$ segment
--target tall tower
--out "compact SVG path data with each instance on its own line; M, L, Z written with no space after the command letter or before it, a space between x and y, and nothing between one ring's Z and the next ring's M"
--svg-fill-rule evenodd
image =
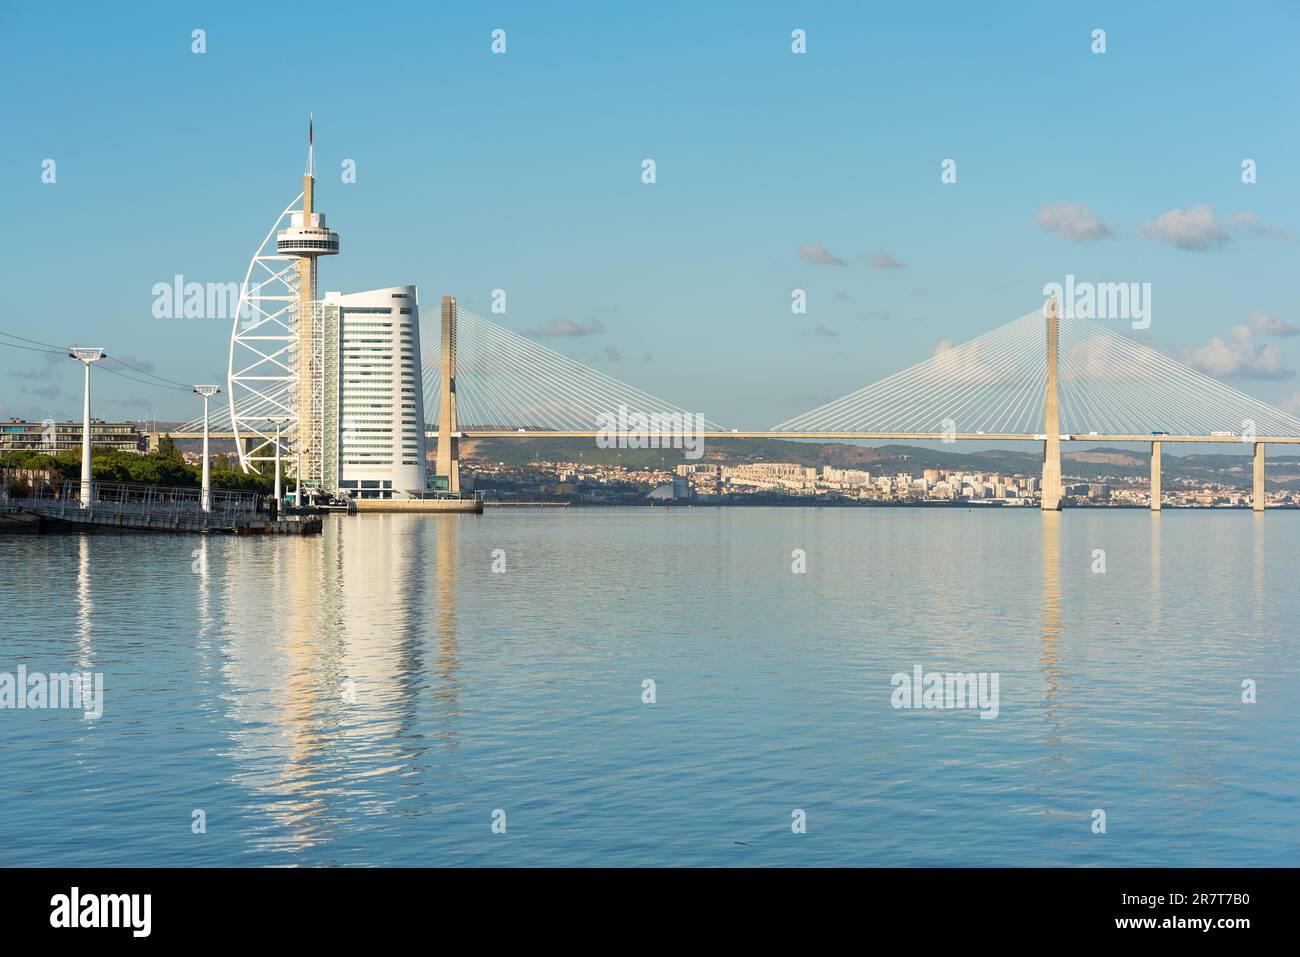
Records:
M324 322L317 305L317 258L323 255L337 255L339 251L339 234L326 228L325 214L314 211L314 147L313 122L309 117L309 149L304 177L302 210L291 214L290 227L277 233L277 251L279 255L298 258L298 301L296 311L296 388L297 424L293 440L305 474L298 477L309 482L321 482L324 414Z
M1058 511L1063 493L1060 458L1060 435L1058 381L1058 362L1059 324L1056 298L1047 301L1046 320L1046 359L1047 369L1044 411L1045 429L1045 440L1040 499L1041 509L1045 511Z
M455 373L456 367L456 299L451 296L443 296L441 303L441 362L438 440L434 475L446 478L448 492L460 492L458 443L459 435L456 402Z

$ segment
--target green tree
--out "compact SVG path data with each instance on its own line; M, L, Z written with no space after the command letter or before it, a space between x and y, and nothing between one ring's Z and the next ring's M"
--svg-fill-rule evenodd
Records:
M183 457L173 438L169 435L164 435L160 437L157 453L158 456L183 464Z

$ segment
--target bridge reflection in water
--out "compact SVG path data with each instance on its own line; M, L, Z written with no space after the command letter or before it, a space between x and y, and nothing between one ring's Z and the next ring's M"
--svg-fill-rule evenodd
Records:
M1060 751L1063 742L1058 712L1061 706L1061 655L1058 645L1061 639L1063 616L1061 601L1060 562L1060 514L1055 512L1044 513L1041 534L1042 594L1041 603L1041 645L1040 670L1046 685L1043 701L1043 711L1046 733L1044 744L1050 761L1056 764L1063 760Z

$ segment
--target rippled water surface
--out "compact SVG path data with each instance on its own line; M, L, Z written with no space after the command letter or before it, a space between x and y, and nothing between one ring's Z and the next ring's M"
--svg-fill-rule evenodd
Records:
M73 711L0 710L0 864L318 865L513 864L1227 865L1294 864L1300 859L1298 513L1078 511L1052 516L1003 509L729 509L498 510L481 516L333 516L315 540L125 536L0 538L0 672L88 669L105 674L105 712L96 721ZM892 674L924 670L998 673L1000 714L892 708ZM806 811L807 834L791 833L792 810ZM1242 703L1243 680L1257 682L1258 703ZM1092 833L1093 809L1106 811L1106 834ZM806 552L807 573L791 573L794 549ZM654 679L657 702L642 703L644 679ZM206 833L191 833L194 810L206 813ZM494 810L505 811L506 834L492 833Z

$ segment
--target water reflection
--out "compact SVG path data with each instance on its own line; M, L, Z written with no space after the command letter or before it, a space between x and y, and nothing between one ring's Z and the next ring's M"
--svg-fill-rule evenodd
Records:
M1062 619L1060 569L1060 532L1061 512L1042 512L1041 555L1042 577L1042 599L1040 671L1046 683L1043 705L1044 718L1048 731L1043 743L1050 749L1049 758L1057 764L1062 757L1054 750L1062 743L1061 722L1057 715L1060 705L1058 698L1061 693L1060 654L1058 646L1062 628Z
M224 650L225 710L237 727L230 735L237 783L251 791L250 802L272 816L275 826L261 844L297 853L333 841L343 830L354 834L368 816L380 821L402 802L424 801L428 739L421 733L429 685L441 727L438 736L450 751L457 747L455 724L459 711L459 656L457 634L457 534L454 519L411 523L400 516L376 515L348 521L346 538L339 522L331 522L318 540L231 543L238 549L264 549L263 562L231 559L238 572L227 579L225 632L231 636ZM245 621L248 604L237 595L262 591L264 621ZM431 676L425 663L430 612L437 647ZM399 789L383 785L380 779L396 774L408 779Z
M269 564L239 562L239 568L257 573L234 576L224 607L227 614L226 631L231 637L223 651L227 715L237 723L231 735L237 769L233 779L260 795L258 802L277 824L275 842L310 847L314 838L308 822L324 810L324 803L312 786L311 759L317 743L312 720L318 703L318 676L321 654L314 626L318 620L312 599L319 591L320 562L317 542L251 543L239 541L240 550L272 547ZM262 590L270 600L256 603L263 620L245 620L250 606L245 595Z
M214 623L212 612L212 584L209 562L212 550L210 546L209 536L203 535L197 539L197 547L192 550L190 570L196 579L196 609L197 637L196 652L200 659L200 671L205 680L211 680L211 673L213 665L212 644L212 634Z
M77 625L79 658L77 668L84 671L93 669L93 653L91 620L93 616L94 606L91 589L91 562L90 558L91 546L88 534L83 533L79 536L77 579Z
M1162 600L1162 588L1163 584L1162 567L1162 513L1158 511L1149 512L1150 520L1149 558L1150 576L1150 585L1146 599L1150 613L1149 631L1153 634L1158 632L1163 615Z
M86 660L108 674L103 720L29 711L0 719L0 841L15 861L53 854L72 864L688 864L811 864L946 863L945 849L977 836L995 865L1284 865L1296 858L1300 779L1292 772L1297 699L1284 693L1255 708L1239 704L1240 679L1265 674L1273 688L1298 685L1293 593L1269 587L1265 614L1250 605L1272 570L1295 565L1294 513L1274 512L1253 523L1243 512L982 513L953 510L730 510L506 512L472 520L373 515L331 519L315 540L209 537L192 572L194 538L23 536L0 544L9 579L0 594L6 620L41 624L9 629L3 644L12 661ZM925 635L958 631L969 620L971 641L946 652L956 660L986 648L1007 679L999 719L886 712L870 678L875 662L933 662ZM813 845L773 841L738 857L737 834L780 825L783 794L817 794L838 839ZM1085 814L1102 797L1123 810L1124 840L1092 839ZM193 805L208 809L209 834L180 842L165 822ZM789 550L811 544L813 587L790 588ZM641 707L636 688L646 672L661 677L669 710ZM488 810L508 806L522 841L489 834ZM490 574L490 549L501 542L511 551L509 576ZM1110 575L1089 570L1094 544L1106 544ZM897 800L860 799L905 781Z
M1264 513L1252 511L1252 620L1257 623L1262 621L1266 604L1265 581L1265 525Z
M454 752L458 745L454 722L459 716L459 659L457 605L457 545L459 528L456 517L437 521L435 537L437 546L434 561L434 602L437 630L436 679L434 697L437 704L441 730L439 735L449 750Z

